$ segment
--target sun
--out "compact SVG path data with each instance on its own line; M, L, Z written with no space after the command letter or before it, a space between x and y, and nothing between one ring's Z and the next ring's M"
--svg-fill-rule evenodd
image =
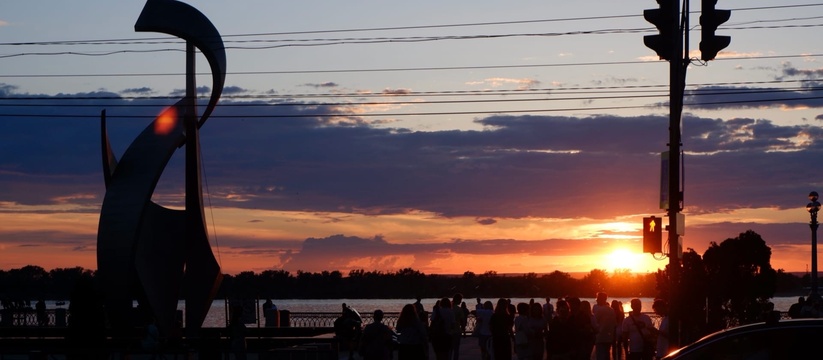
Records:
M617 248L611 253L605 256L607 270L611 271L620 270L629 270L632 272L638 272L644 268L642 256L644 254L636 253L624 248Z

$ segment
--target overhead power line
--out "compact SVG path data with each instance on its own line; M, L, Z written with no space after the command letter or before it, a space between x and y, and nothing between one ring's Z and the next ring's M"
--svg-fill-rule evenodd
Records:
M441 71L464 70L494 69L529 68L555 67L598 66L627 65L653 63L649 61L637 61L590 62L541 64L505 65L454 66L444 67L389 68L363 69L340 69L318 70L293 70L271 71L241 71L229 72L228 75L236 76L243 75L267 75L300 74L345 73L391 72L418 71ZM0 74L0 78L40 78L63 77L137 77L160 76L182 76L184 73L113 73L91 74ZM823 56L823 54L795 54L793 55L749 56L741 56L716 58L715 61L734 60L781 59L788 58L810 58ZM208 73L198 73L195 75L211 75Z
M231 41L224 41L224 43L278 43L273 45L259 46L224 46L228 50L266 50L289 47L310 47L357 44L404 43L414 43L453 40L482 40L518 37L552 37L576 35L595 35L640 33L651 32L655 29L651 27L637 28L582 30L547 33L520 33L441 36L425 36L352 38L334 39L282 39ZM87 51L26 52L0 55L0 59L27 56L63 56L68 55L97 57L121 54L138 53L185 52L184 48L159 48L142 50L128 49L95 52ZM184 43L180 41L165 41L148 42L143 39L131 42L123 41L110 42L106 41L98 42L87 41L67 42L21 43L6 43L1 45L15 46L24 45L118 45ZM821 27L823 24L804 24L802 25L743 26L722 28L728 30L778 29L785 28L804 28Z
M450 104L495 103L573 101L615 100L622 99L657 98L668 98L668 91L651 92L647 90L633 92L629 91L620 91L623 95L592 96L592 93L574 93L581 96L571 97L548 93L539 98L535 97L513 99L509 98L469 100L428 100L423 102L414 100L386 101L319 102L314 102L246 103L223 103L220 107L289 107L310 105L315 106L353 106L376 105L427 105ZM115 108L120 107L131 108L164 106L169 104L148 103L128 104L92 103L66 103L66 100L81 101L75 98L62 98L57 100L49 98L38 98L30 99L24 103L7 102L3 100L21 100L16 98L0 99L0 107L40 107L44 106L57 107L72 107ZM691 90L688 95L696 97L724 95L724 96L735 95L769 94L802 92L823 91L823 87L792 87L786 88L725 90L715 89L701 89ZM522 94L532 96L536 94ZM100 97L95 100L104 100ZM480 94L470 94L475 96Z
M242 119L310 118L347 117L396 117L419 116L468 115L514 114L535 113L595 111L658 108L665 106L662 102L657 104L614 106L582 107L567 108L488 110L466 111L430 112L384 113L346 113L342 112L306 114L270 114L264 115L258 114L212 115L211 118ZM744 100L725 100L721 101L685 103L684 106L693 106L698 107L743 104L821 100L823 96L808 96L804 97L778 98ZM38 114L24 113L18 114L0 113L0 117L21 118L58 118L97 119L97 114ZM135 119L147 119L154 118L154 115L117 115L109 114L106 118Z
M511 25L539 23L590 20L597 20L638 17L637 14L623 15L582 17L547 19L489 22L450 24L407 26L366 28L318 30L237 34L222 35L222 39L228 39L242 37L249 37L295 35L357 32L388 31L445 28L468 27L502 25ZM68 40L13 42L0 43L0 46L19 46L42 45L78 45L101 44L144 44L167 43L179 43L180 41L169 41L169 37L150 37L148 38L106 39L78 40Z
M220 98L227 100L268 100L281 99L285 100L327 98L394 98L413 97L417 98L438 97L482 97L501 96L509 98L516 96L547 96L586 95L585 99L592 99L595 94L632 94L625 97L633 98L640 94L662 94L668 91L668 85L661 84L643 85L585 86L572 87L484 90L405 91L382 93L364 93L360 92L342 93L265 94L247 94L225 95ZM794 91L812 91L823 90L823 88L814 86L801 86L774 88L742 88L743 86L784 84L789 83L805 83L816 84L821 82L815 79L801 79L783 80L731 82L697 83L687 84L689 95L723 95ZM22 106L44 106L42 102L59 102L97 100L133 101L138 100L179 100L179 96L165 95L167 96L14 96L0 97L0 106L8 106L15 101L27 101ZM244 103L224 104L220 106L273 105L270 103ZM87 103L69 106L112 106L112 104L91 104ZM146 104L127 104L122 106L158 106L163 104L158 105ZM387 101L383 104L397 103ZM353 104L349 102L340 104Z
M277 32L270 32L223 35L224 40L237 37L298 35L313 34L358 32L389 31L447 28L492 26L560 22L600 20L610 20L622 18L629 18L642 17L642 13L634 13L630 14L558 18L504 21L448 24L418 25L387 27L335 29ZM0 46L56 45L89 44L97 44L106 43L110 44L139 43L161 41L168 41L169 37L151 37L147 38L107 39L75 40L29 41L0 43ZM729 9L733 11L750 11L784 9L802 8L823 6L822 2L812 4L792 4L756 7L745 7ZM693 11L694 14L699 14L699 11Z
M269 115L249 114L251 115L211 115L210 118L226 118L230 119L257 118L318 118L341 117L390 117L423 116L466 115L500 114L519 113L528 113L561 112L591 110L596 111L626 109L655 108L660 107L656 105L640 105L638 106L620 106L573 108L541 109L515 110L481 111L426 112L404 113L372 113L350 114L343 113L309 114ZM54 114L4 114L0 113L0 117L41 118L68 118L97 119L97 116L68 114L64 115ZM107 115L108 119L116 118L127 119L146 119L156 117L152 115Z

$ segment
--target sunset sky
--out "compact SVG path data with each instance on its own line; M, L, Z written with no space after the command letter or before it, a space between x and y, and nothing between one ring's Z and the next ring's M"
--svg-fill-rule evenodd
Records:
M659 207L661 152L668 149L668 64L643 45L643 36L658 32L642 16L643 10L658 7L654 0L515 1L467 0L443 1L193 1L184 1L203 12L221 33L227 50L226 88L214 114L201 129L205 209L213 249L225 273L277 269L310 271L359 269L389 271L409 267L427 273L509 273L629 269L641 273L664 267L669 259L641 253L641 218L666 215ZM4 0L0 17L0 270L26 266L96 268L97 225L105 188L102 175L99 113L105 108L114 152L119 156L163 109L184 94L185 44L164 34L133 31L144 1L90 1ZM692 62L688 69L683 125L686 230L683 245L702 254L710 245L752 229L772 248L772 266L797 273L810 268L809 191L823 191L823 64L823 3L806 0L719 0L717 8L732 10L731 18L717 33L732 36L731 45L708 64L699 62L700 1L691 0L690 43ZM153 201L178 209L183 202L182 151L178 151L159 183ZM207 97L211 83L204 57L198 56L198 83Z

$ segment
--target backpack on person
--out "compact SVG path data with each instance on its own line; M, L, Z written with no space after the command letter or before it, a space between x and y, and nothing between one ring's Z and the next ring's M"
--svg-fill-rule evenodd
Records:
M633 314L629 314L629 316L640 334L641 334L643 343L643 353L653 354L656 349L657 336L658 330L653 327L648 327L647 324L641 321L637 321Z

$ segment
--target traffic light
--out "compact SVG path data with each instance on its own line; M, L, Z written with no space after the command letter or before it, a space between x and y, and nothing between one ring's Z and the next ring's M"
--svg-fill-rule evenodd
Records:
M655 51L661 59L669 61L677 57L676 40L679 35L679 12L677 8L677 1L671 0L656 0L660 7L657 9L648 9L644 10L644 18L649 22L655 25L659 31L659 35L648 35L644 36L644 44L649 48Z
M730 36L716 36L715 32L719 25L729 20L731 12L730 10L718 10L714 8L718 0L702 0L702 6L700 19L701 29L701 41L699 46L701 53L701 59L705 61L713 60L719 51L729 46L731 40Z
M662 253L662 230L663 226L662 222L662 218L654 217L643 217L643 253Z

